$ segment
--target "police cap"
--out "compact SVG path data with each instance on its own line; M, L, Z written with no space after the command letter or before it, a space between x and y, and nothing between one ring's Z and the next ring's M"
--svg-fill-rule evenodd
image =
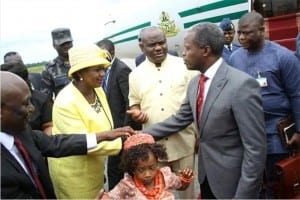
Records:
M58 46L61 45L66 42L72 42L73 40L71 34L70 29L66 28L57 28L52 31L52 36L53 44Z
M219 26L220 26L220 28L224 31L229 31L234 30L234 25L229 18L224 18L221 22Z

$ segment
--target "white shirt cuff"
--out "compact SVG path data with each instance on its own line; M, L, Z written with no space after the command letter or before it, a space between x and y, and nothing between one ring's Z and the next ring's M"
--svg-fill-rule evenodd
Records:
M97 147L97 143L96 134L86 134L87 145L87 149L89 150Z

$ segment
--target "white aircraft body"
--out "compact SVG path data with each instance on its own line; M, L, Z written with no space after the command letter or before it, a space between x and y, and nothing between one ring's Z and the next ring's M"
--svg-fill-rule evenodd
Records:
M116 51L116 55L123 60L127 58L134 59L137 55L141 54L138 44L138 36L141 29L150 26L159 26L165 33L167 37L168 46L170 50L175 50L180 56L183 49L183 40L186 30L195 24L202 22L212 22L218 24L224 18L229 18L236 24L238 19L244 14L250 10L250 0L169 0L155 0L147 1L140 0L137 5L126 5L136 8L132 11L126 12L126 7L122 8L116 8L117 12L113 11L109 14L109 18L105 24L105 38L109 39L115 43ZM124 4L119 5L124 7ZM134 65L132 62L130 66Z

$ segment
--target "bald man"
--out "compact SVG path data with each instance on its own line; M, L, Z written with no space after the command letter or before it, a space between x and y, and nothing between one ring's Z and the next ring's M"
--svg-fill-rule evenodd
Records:
M34 106L35 108L33 112L31 114L29 119L29 123L32 129L37 130L41 130L49 135L51 135L53 123L52 125L52 102L48 99L47 95L37 90L31 88L31 82L29 79L29 74L27 68L25 64L21 62L10 62L1 65L1 71L8 71L13 73L19 76L26 82L29 87L31 94L31 102Z
M129 127L118 131L112 131L93 134L58 135L54 136L49 136L40 131L32 131L28 125L29 115L35 109L30 101L31 95L29 88L25 81L18 76L10 72L0 72L1 88L1 130L0 134L1 154L1 199L6 199L10 198L19 199L52 199L56 198L54 192L47 167L43 157L60 157L74 155L84 155L88 153L88 150L97 147L97 143L106 140L112 140L123 135L127 135L132 131ZM20 152L15 144L16 139L21 141L28 153L32 164L41 183L41 187L38 188L36 183Z

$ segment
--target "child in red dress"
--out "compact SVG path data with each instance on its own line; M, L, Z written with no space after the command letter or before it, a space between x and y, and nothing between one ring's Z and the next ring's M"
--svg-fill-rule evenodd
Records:
M179 176L172 172L169 167L165 167L159 168L158 163L158 159L163 160L167 160L167 154L164 147L160 144L156 144L152 136L143 133L131 136L124 142L124 150L122 154L121 163L123 169L126 173L124 177L113 189L102 196L102 199L135 199L144 200L148 199L153 200L161 199L168 200L175 199L174 195L169 191L173 189L180 190L185 190L193 179L193 173L192 169L186 168L179 172Z

